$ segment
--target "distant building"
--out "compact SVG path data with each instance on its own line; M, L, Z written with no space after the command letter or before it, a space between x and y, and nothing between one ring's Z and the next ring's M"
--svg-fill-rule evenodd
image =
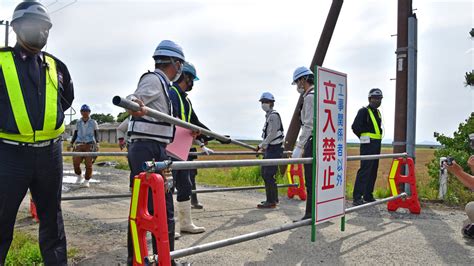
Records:
M114 123L109 123L99 124L98 139L99 142L116 143L118 143L116 131L117 127L121 124L117 122L112 122ZM66 127L65 131L62 136L63 136L63 140L65 140L70 141L72 137L74 127L76 126L68 124L70 125L66 125Z
M107 123L101 124L99 125L98 140L100 142L114 143L118 143L116 131L117 127L121 124L117 122L112 122L114 123Z

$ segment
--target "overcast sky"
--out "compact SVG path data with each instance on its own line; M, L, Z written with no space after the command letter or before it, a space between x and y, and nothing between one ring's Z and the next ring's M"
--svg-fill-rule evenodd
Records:
M332 0L252 1L132 1L42 0L50 11L53 24L46 50L61 59L69 67L75 86L75 99L73 106L77 111L84 102L90 105L93 113L110 113L115 116L122 110L111 103L113 95L127 96L135 90L139 77L148 69L152 70L154 63L151 57L158 43L164 39L173 40L182 46L187 60L196 66L199 78L190 94L193 106L201 121L216 132L232 136L259 139L264 121L264 114L258 101L262 92L268 91L276 95L275 109L280 112L286 131L298 97L295 86L290 85L294 69L299 66L309 66L315 50ZM433 131L451 135L474 109L474 89L464 86L464 73L474 69L473 40L468 33L474 25L474 5L472 0L456 1L412 0L418 20L418 85L417 142L434 141ZM377 87L382 89L384 96L381 109L385 125L385 139L393 139L395 100L395 70L396 37L389 36L397 33L397 0L345 0L323 66L348 74L348 127L352 122L358 109L367 104L367 94L370 88ZM20 1L0 0L0 19L11 19L14 8ZM11 31L10 46L14 45L16 38ZM349 128L348 139L357 139Z

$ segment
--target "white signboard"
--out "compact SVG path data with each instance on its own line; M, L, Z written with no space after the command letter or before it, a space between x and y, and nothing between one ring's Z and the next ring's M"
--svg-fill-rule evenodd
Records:
M316 139L316 181L314 190L315 210L315 224L334 218L343 216L345 212L345 191L346 161L346 122L347 118L346 114L347 92L347 75L326 68L318 67L316 75L317 87L315 87L315 99L317 108Z

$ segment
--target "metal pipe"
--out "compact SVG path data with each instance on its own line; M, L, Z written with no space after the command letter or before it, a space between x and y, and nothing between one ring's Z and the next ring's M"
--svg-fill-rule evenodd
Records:
M417 105L416 107L417 91L417 19L415 15L408 18L408 85L407 108L407 131L406 135L407 141L407 152L410 157L415 158L416 124L416 113Z
M120 194L102 195L93 195L75 196L66 196L61 198L62 201L81 200L97 199L101 199L120 198L127 198L131 197L131 194L129 193L125 194Z
M171 163L171 169L176 170L196 169L205 168L214 168L233 167L256 166L270 166L277 165L300 164L312 164L312 158L290 158L288 159L263 159L265 160L257 159L233 160L225 160L203 161L176 161ZM388 154L372 155L352 156L348 156L347 159L348 161L361 160L368 160L390 158L406 157L407 153L401 153L397 154ZM146 171L149 169L143 169Z
M224 142L229 142L255 151L258 149L255 147L240 141L232 139L223 135L218 134L209 130L184 121L173 117L158 111L145 106L144 108L147 112L147 116L148 116L185 128L195 131L199 131L203 134L217 139ZM113 99L113 104L133 111L137 111L141 110L140 106L136 103L127 99L123 98L119 96L115 96Z
M190 152L189 155L192 156L225 156L250 155L248 156L255 155L262 155L263 153L264 152L242 151L214 151L214 153L210 154L209 155L203 152ZM62 156L127 156L128 152L64 152L63 151ZM284 151L283 153L286 155L291 155L292 151Z
M238 187L218 188L204 189L196 190L192 190L192 194L211 193L219 192L240 191L250 190L265 189L265 186L248 186L246 187ZM94 195L74 196L70 196L62 197L62 201L78 200L99 199L122 198L128 198L132 195L129 193L125 194L121 194L99 195ZM277 184L278 189L279 188L293 187L297 187L300 185L297 183L294 184ZM178 193L175 190L174 194Z
M254 232L227 239L217 241L187 248L173 251L170 254L171 258L175 259L204 252L207 251L232 245L263 237L274 234L294 229L300 227L311 225L312 221L311 219L307 219L293 223L280 226L264 230ZM347 213L384 203L393 200L403 197L406 197L406 193L404 193L394 196L373 202L358 206L349 208L345 212Z

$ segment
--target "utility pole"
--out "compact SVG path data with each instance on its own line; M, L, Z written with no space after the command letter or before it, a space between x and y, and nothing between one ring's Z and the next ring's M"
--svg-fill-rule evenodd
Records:
M313 58L310 67L311 71L314 71L314 66L322 66L333 33L343 4L343 0L333 0L322 32ZM291 120L286 136L284 146L286 150L292 150L294 146L300 130L300 113L301 107L303 103L303 98L304 97L300 96Z
M406 151L407 120L407 97L408 55L408 19L412 14L412 0L398 0L398 13L397 34L396 67L396 88L395 111L394 136L393 147L393 153L401 153Z
M8 45L9 33L9 21L5 20L0 20L0 25L5 25L5 47L9 46Z

